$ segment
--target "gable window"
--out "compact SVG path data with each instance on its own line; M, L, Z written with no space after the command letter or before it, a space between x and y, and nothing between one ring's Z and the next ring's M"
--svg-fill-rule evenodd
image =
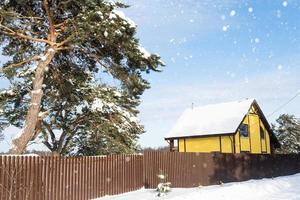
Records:
M242 124L239 129L240 133L241 136L244 137L249 137L248 126L247 124Z
M260 137L261 139L265 139L265 133L262 127L260 127Z

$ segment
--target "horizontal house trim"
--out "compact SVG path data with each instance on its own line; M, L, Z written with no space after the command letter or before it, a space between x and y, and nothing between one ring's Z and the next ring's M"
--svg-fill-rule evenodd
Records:
M210 137L215 137L224 136L233 135L236 133L218 133L214 134L204 135L199 135L185 136L171 137L165 138L165 140L176 139L191 138Z

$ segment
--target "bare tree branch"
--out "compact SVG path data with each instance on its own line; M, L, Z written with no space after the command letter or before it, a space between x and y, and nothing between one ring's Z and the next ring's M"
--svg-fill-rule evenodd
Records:
M55 135L51 128L49 124L44 121L42 122L43 124L46 128L50 135L51 140L54 146L56 144L56 140Z
M55 40L55 28L53 20L53 14L50 9L49 7L48 0L44 0L43 3L45 9L49 24L49 31L48 40L53 41Z

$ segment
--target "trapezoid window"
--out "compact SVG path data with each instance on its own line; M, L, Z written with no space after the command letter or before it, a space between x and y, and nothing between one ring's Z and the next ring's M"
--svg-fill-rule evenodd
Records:
M248 125L246 124L241 124L240 128L239 129L241 137L249 137Z

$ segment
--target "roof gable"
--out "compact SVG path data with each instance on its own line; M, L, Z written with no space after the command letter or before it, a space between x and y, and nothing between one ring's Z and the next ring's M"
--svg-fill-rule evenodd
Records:
M255 101L254 99L248 99L243 101L238 101L216 104L199 107L196 107L192 109L186 109L177 121L175 125L169 133L165 138L176 138L183 137L215 135L235 133L237 129L244 117L248 112L251 106Z

